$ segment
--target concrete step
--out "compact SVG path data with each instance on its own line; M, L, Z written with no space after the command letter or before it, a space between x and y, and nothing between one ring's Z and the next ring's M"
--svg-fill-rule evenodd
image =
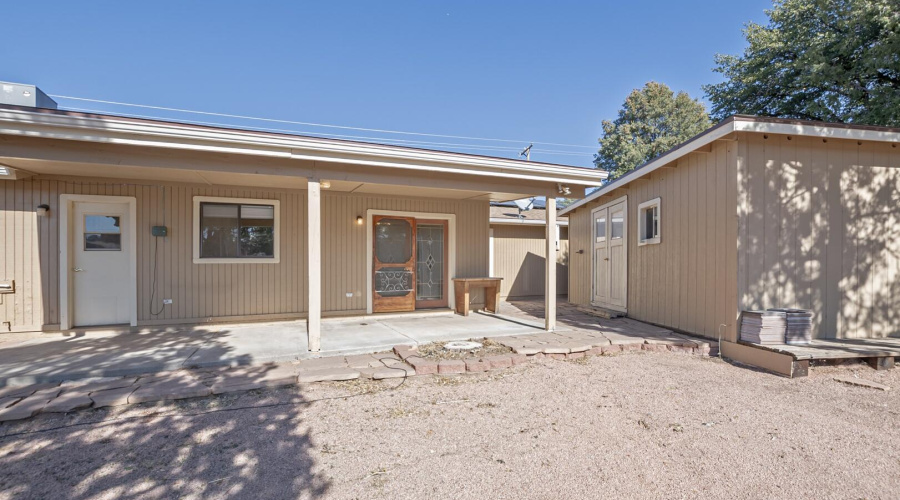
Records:
M620 312L598 307L579 306L576 308L580 311L590 315L606 319L612 319L626 316L625 314Z

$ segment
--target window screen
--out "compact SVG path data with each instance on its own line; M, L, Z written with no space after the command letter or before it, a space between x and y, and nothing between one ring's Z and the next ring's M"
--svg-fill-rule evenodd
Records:
M275 208L271 205L229 204L225 203L200 203L200 258L274 258Z

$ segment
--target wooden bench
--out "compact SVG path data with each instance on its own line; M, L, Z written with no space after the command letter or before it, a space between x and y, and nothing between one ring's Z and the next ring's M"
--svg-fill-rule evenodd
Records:
M470 290L474 288L485 288L485 309L496 314L499 312L500 294L500 285L503 278L485 277L478 277L474 278L454 278L456 312L464 316L469 316Z

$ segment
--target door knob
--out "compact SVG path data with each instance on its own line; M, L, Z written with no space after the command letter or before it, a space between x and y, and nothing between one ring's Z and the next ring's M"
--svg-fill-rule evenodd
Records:
M75 267L77 268L73 268L73 271L76 272L81 272L84 270L81 268Z

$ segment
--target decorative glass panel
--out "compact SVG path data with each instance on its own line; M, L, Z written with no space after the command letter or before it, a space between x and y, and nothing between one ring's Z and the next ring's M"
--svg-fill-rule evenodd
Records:
M612 213L611 218L612 225L611 228L611 239L621 239L624 234L624 211L617 211Z
M417 273L416 300L439 300L443 298L444 290L444 227L441 223L437 225L427 224L417 224L416 237L416 259Z
M377 260L383 264L397 264L409 262L412 256L412 227L408 220L386 218L378 221L375 227L375 240L374 249Z
M121 251L121 235L120 216L98 215L84 215L84 251Z
M596 242L602 242L606 240L606 217L597 217L595 220L595 234Z
M374 287L376 293L383 297L396 297L405 296L412 292L412 271L402 267L391 267L389 268L383 268L375 272L375 280Z

